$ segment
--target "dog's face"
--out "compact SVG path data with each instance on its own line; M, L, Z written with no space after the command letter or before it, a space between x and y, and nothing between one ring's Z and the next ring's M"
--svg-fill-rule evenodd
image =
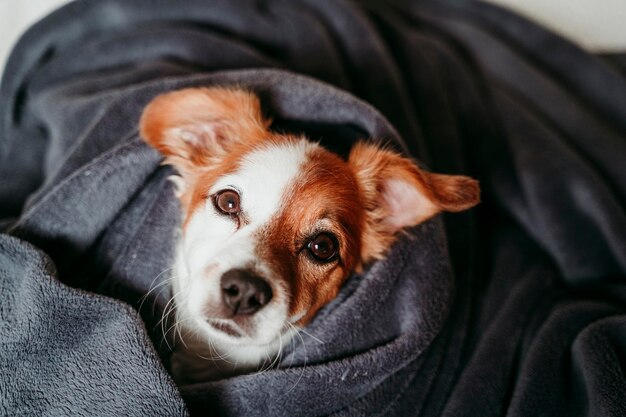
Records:
M167 157L165 162L174 166L180 174L174 178L183 211L182 232L174 291L178 314L188 327L216 343L231 346L272 346L294 326L302 326L309 322L320 308L334 298L348 275L363 264L382 257L400 230L419 223L443 210L460 211L478 203L477 182L466 177L426 173L399 155L371 144L357 143L347 161L304 138L270 132L262 115L257 97L244 91L215 88L198 88L177 91L157 97L145 110L140 123L141 137Z

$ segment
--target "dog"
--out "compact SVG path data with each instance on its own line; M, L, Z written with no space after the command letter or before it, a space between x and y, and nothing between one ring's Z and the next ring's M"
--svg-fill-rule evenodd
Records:
M143 111L139 124L140 136L165 157L164 163L174 167L178 174L171 178L182 209L181 231L177 245L172 288L178 330L183 342L173 353L172 370L175 380L182 382L210 380L259 369L276 358L280 348L313 318L319 310L336 296L347 277L364 266L383 257L402 230L420 223L443 211L457 212L471 208L479 202L479 182L466 176L436 174L424 171L408 159L378 144L365 142L355 143L346 160L301 135L281 134L269 130L270 121L263 116L259 98L253 93L237 88L208 87L178 90L157 96Z

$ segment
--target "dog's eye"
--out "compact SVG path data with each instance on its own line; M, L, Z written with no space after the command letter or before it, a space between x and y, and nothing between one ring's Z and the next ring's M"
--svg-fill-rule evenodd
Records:
M335 237L326 233L320 233L308 243L307 248L310 253L317 261L326 263L335 259L338 253L338 245Z
M217 209L224 214L231 215L237 215L240 211L240 197L238 193L232 190L225 190L216 194L214 200L214 204Z

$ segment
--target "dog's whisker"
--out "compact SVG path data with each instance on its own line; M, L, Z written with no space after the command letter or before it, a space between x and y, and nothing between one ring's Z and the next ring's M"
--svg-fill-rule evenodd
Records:
M284 396L288 395L291 391L295 389L295 388L302 379L304 375L307 363L307 355L306 344L300 333L300 329L296 328L293 324L289 323L288 324L289 326L295 330L295 334L300 338L303 348L304 352L304 362L301 368L303 368L302 369L298 378L292 387L286 392L282 395Z
M302 333L311 338L320 344L325 344L325 342L317 337L303 329L305 328L295 327L293 324L289 323L292 327L298 331L298 333Z
M169 267L171 268L167 268L159 273L151 282L148 288L149 288L148 292L139 300L145 299L150 293L153 289L163 284L161 283L156 285L158 286L154 287L156 281L165 273L174 269L174 267ZM166 282L170 279L167 279L163 282Z
M191 318L187 318L189 319L183 319L175 320L175 322L169 327L165 330L164 335L165 336L168 334L173 331L172 341L175 345L176 340L177 330L180 326L180 324L186 321L191 320ZM183 339L180 341L184 343Z
M171 290L171 286L163 286L156 295L153 300L151 313L154 315L157 308L157 304L159 299L163 293L165 291L169 291Z
M161 318L157 324L156 324L155 328L160 325L161 327L162 339L162 343L164 340L169 350L173 350L173 348L169 343L167 339L167 334L168 336L169 328L166 332L165 325L166 321L169 320L169 316L175 311L175 299L183 290L183 288L170 297L170 300L166 304Z
M157 279L163 274L173 268L169 268L163 271L154 279L150 285L148 292L145 294L138 300L139 304L138 311L140 312L146 300L152 292L161 287L169 288L166 286L178 277L174 276L165 279L157 285L154 285Z
M153 286L156 281L157 281L160 276L169 271L171 271L175 268L174 267L170 267L165 269L158 274L157 275L152 281L149 287L149 288Z
M282 333L279 333L279 347L278 352L275 356L273 361L271 364L270 368L272 368L278 365L281 359L283 352L283 346Z
M169 318L170 313L171 315L172 308L170 308L165 310L160 321L162 337L162 341L161 343L165 342L169 350L173 350L173 348L169 343L168 339L168 335L169 329L167 331L165 327L165 323Z
M175 294L171 295L169 299L165 305L163 309L163 312L161 320L157 323L157 326L166 318L168 310L171 307L169 306L173 306L174 300L177 295L180 294L180 291Z
M191 318L188 319L185 319L177 321L176 326L177 324L176 328L179 338L180 341L187 350L188 348L185 339L182 334L182 326L179 325L187 321L191 320Z
M175 308L175 301L172 305L174 310L176 325L175 329L174 340L177 333L181 342L186 349L188 349L188 346L182 333L182 326L179 324L192 320L192 318L182 319L178 318L179 315ZM191 283L188 276L184 278L186 281L186 285L174 295L171 297L174 301L183 291L187 291L190 287Z

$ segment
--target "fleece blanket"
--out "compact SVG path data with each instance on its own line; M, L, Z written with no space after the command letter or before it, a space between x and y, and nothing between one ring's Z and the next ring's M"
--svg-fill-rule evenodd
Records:
M0 90L0 348L0 414L8 416L174 416L179 415L244 416L624 416L626 410L626 78L615 66L502 9L474 1L185 0L82 0L67 5L33 26L17 44L8 62ZM435 218L403 235L386 258L347 282L340 294L283 352L276 367L260 373L178 387L167 373L174 340L164 313L171 295L166 286L179 210L159 155L138 139L137 120L145 104L158 93L187 86L240 85L259 93L273 129L304 133L343 155L360 137L384 140L438 172L469 175L481 180L483 203L469 212Z

